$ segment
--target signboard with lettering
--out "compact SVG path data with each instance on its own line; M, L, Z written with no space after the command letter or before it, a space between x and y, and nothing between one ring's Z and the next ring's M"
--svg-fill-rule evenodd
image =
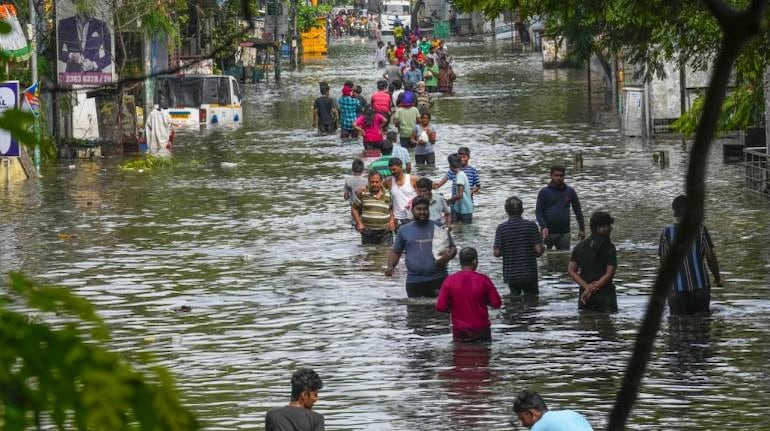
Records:
M283 15L283 3L279 0L269 0L266 7L266 11L268 16L278 16Z
M4 115L6 111L14 109L19 106L19 81L5 81L0 83L0 116ZM20 149L18 141L13 137L9 131L0 129L0 156L13 156L18 157L20 154Z
M114 41L111 23L111 5L107 0L92 0L88 2L78 2L77 6L70 0L58 0L56 4L57 28L57 61L58 83L64 87L93 87L108 84L114 82L115 70L113 58L114 48Z

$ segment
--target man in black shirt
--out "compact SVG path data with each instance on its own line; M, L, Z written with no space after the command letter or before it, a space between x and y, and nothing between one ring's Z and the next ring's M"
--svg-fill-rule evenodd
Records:
M310 369L300 369L293 374L291 380L292 390L291 401L287 406L270 410L265 416L265 431L324 431L324 420L323 416L311 410L318 398L318 392L323 386L322 382L317 373Z
M566 167L559 165L551 166L550 174L551 180L547 186L539 191L536 203L536 217L539 224L546 248L550 249L554 247L558 250L570 250L570 206L574 212L579 228L578 239L582 241L585 237L584 220L582 209L577 194L573 188L565 184Z
M590 220L591 235L586 239L580 242L573 250L568 267L568 272L572 279L578 283L580 297L578 305L580 310L587 310L614 313L618 311L615 287L612 282L617 266L616 250L610 239L610 235L614 221L608 213L599 211L593 214Z
M320 134L334 134L336 130L337 117L339 116L336 101L329 96L329 85L321 82L320 87L321 96L316 99L314 103L313 114L313 127L317 127Z

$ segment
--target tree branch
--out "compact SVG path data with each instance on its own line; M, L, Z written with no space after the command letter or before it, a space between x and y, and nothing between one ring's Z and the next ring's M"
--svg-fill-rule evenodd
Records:
M704 0L712 14L716 17L723 29L723 40L715 61L713 73L706 95L704 110L696 130L696 136L690 154L690 162L686 178L687 208L678 234L660 268L646 312L636 340L632 356L627 366L622 386L617 396L615 405L609 416L608 430L624 430L628 417L637 397L660 325L667 293L671 286L687 252L694 240L704 217L705 185L705 176L707 156L717 124L733 64L750 37L758 32L763 10L767 0L753 0L751 5L739 15L718 0Z

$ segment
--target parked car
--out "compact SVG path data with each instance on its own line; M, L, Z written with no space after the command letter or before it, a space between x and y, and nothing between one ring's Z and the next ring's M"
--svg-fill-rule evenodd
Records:
M500 25L495 27L494 32L495 38L500 40L513 39L515 30L513 24L506 24Z

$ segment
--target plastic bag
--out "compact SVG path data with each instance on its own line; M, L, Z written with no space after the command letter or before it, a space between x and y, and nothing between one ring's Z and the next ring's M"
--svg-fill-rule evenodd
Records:
M432 243L432 252L435 259L440 259L444 253L450 248L449 230L446 226L435 225L434 228Z
M420 134L418 138L418 141L422 143L427 145L429 142L429 136L427 132L423 130Z

